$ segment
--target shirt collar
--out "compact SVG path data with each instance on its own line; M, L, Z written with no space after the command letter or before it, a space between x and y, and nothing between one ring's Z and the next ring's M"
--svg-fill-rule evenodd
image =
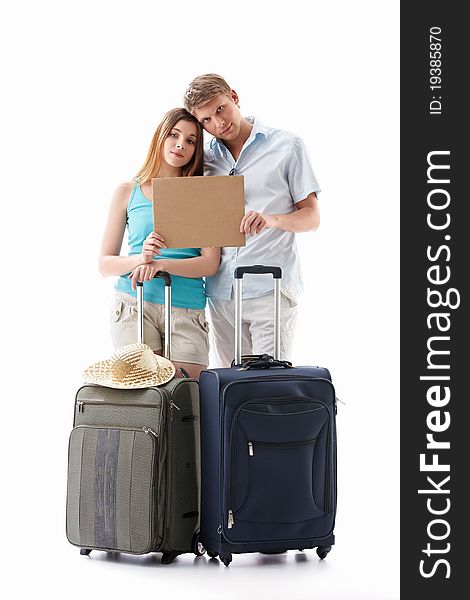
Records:
M260 120L253 116L249 116L244 118L253 125L252 131L251 131L249 139L252 138L254 139L258 133L262 135L266 138L269 133L269 129L262 124Z

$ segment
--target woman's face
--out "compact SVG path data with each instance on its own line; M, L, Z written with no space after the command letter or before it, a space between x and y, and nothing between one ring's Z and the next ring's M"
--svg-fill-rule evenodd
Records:
M195 151L196 143L198 132L196 124L190 121L184 120L180 120L175 125L170 132L163 145L163 157L166 163L171 166L177 168L181 168L188 164L192 157Z

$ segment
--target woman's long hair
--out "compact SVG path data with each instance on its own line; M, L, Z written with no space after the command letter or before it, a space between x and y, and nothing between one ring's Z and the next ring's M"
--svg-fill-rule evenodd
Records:
M145 161L135 178L141 185L147 181L157 176L159 170L163 159L163 146L166 139L178 121L183 120L193 122L197 128L197 133L195 143L195 150L191 159L182 169L182 176L186 176L203 175L203 128L196 118L183 108L176 108L168 111L164 116L157 128L154 135Z

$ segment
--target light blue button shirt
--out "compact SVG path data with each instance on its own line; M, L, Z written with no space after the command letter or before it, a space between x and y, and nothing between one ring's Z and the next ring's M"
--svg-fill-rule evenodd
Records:
M312 192L318 193L320 189L312 168L305 145L300 137L292 133L278 129L265 127L255 117L246 117L254 126L236 162L223 142L213 138L205 149L205 175L212 176L235 174L244 176L245 211L252 210L268 214L287 214L293 211L295 203L306 198ZM206 279L206 295L215 299L230 299L234 279L233 275L235 267L259 264L282 267L282 289L287 296L294 299L303 291L303 285L298 253L294 233L271 228L254 235L247 235L245 247L226 247L222 249L221 263L217 274ZM243 298L253 298L268 294L273 288L272 275L245 275L243 283Z

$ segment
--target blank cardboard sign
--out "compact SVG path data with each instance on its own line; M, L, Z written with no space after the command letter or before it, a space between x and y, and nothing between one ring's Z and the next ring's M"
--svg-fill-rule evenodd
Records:
M152 178L152 195L154 211L154 229L164 238L167 248L245 246L245 234L239 231L240 223L244 213L244 176L217 176L209 177L196 176L192 177Z

